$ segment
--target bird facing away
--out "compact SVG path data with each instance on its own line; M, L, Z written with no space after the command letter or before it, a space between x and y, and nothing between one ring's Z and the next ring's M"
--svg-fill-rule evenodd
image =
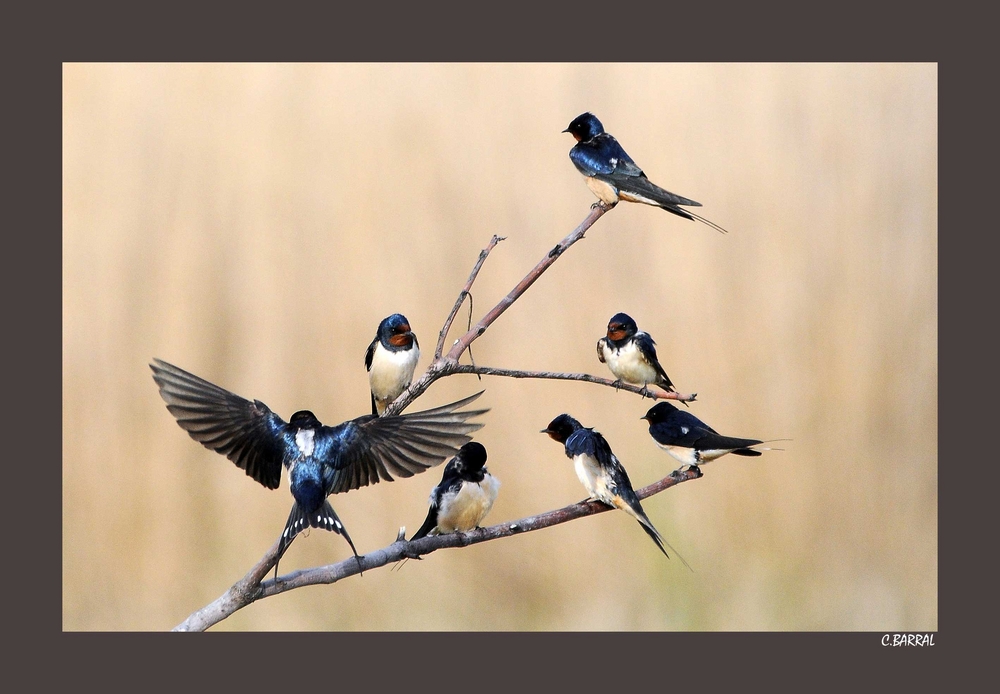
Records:
M456 456L449 461L445 467L441 481L431 492L429 500L429 509L424 523L409 541L413 541L426 536L468 531L476 528L491 509L498 494L500 482L490 474L485 466L487 455L485 447L478 442L472 441L463 445Z
M701 206L701 203L674 194L652 183L624 150L615 138L604 130L602 123L591 113L585 112L574 119L563 132L568 132L577 140L577 144L570 150L569 157L579 172L583 174L590 189L606 207L612 207L620 200L656 206L683 218L699 221L721 232L727 233L722 227L680 206Z
M663 545L670 546L655 528L642 508L638 497L633 489L625 469L614 454L605 438L598 432L582 426L578 421L566 413L555 417L542 432L549 435L553 440L564 444L566 456L573 460L576 474L592 498L623 511L635 518L665 556L669 557ZM681 562L690 568L681 556Z
M354 543L327 499L330 494L341 493L398 477L410 477L442 462L471 439L470 435L484 424L466 421L489 410L458 410L481 396L481 392L450 404L417 413L383 417L365 415L331 427L321 424L311 411L296 411L287 423L258 400L250 401L157 358L150 366L161 395L177 422L194 440L223 455L269 490L278 488L283 466L287 471L294 503L279 542L278 559L299 532L311 526L341 534L359 559Z
M417 339L405 317L397 313L387 317L379 324L376 335L366 351L365 364L370 384L372 407L372 414L381 415L385 410L411 383L420 353Z
M669 392L677 392L657 358L655 342L649 334L638 330L636 323L630 316L624 313L617 313L610 320L607 327L607 334L597 342L597 353L599 361L606 364L619 381L641 386L645 395L651 395L645 387L650 384L660 387Z
M689 465L701 465L729 453L744 456L762 456L761 450L773 450L770 448L756 449L759 445L769 442L756 439L730 437L719 435L716 431L689 412L683 411L666 402L659 402L647 411L646 415L641 418L649 423L649 432L655 443L680 462Z

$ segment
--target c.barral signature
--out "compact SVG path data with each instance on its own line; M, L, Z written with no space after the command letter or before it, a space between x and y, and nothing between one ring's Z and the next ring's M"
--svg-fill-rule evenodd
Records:
M890 646L894 647L905 646L913 646L922 647L935 645L934 639L935 633L898 633L896 634L883 634L881 641L882 646Z

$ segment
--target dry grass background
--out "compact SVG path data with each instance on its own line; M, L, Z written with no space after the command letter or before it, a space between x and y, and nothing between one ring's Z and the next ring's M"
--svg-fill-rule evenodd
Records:
M700 393L692 411L726 434L795 440L759 459L724 458L706 467L704 476L644 502L652 521L696 570L665 560L632 519L612 512L524 536L436 554L329 586L303 589L252 605L215 628L221 630L937 630L937 70L931 64L629 65L255 65L69 64L64 67L63 404L63 627L68 630L158 630L170 628L238 580L277 538L291 503L286 485L271 493L181 432L158 395L146 363L156 355L288 416L307 407L331 425L368 411L364 352L380 319L397 310L410 318L429 362L436 334L480 250L494 233L509 237L491 255L475 287L476 315L493 305L541 256L585 217L593 198L567 157L573 138L559 132L581 111L593 110L655 182L705 204L700 213L731 230L728 236L649 207L622 204L603 219L473 346L479 365L605 373L593 350L611 314L625 310L656 338L665 368L682 391ZM483 403L492 407L480 436L503 487L488 523L510 520L580 500L583 491L560 447L536 432L564 410L604 432L639 487L675 468L639 422L650 401L590 384L487 378ZM332 498L361 552L387 545L400 525L418 527L440 470ZM340 561L350 553L341 537L317 532L296 541L281 564L285 570ZM474 376L455 376L435 384L411 410L440 404L480 388Z

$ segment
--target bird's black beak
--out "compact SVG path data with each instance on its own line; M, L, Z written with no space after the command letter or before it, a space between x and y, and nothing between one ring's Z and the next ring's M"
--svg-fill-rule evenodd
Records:
M640 417L640 420L644 420L648 421L648 415L643 415L645 416Z
M545 428L547 429L540 430L539 434L540 433L550 434L551 433L549 429Z
M566 133L570 132L569 128L567 128L560 132L565 133Z

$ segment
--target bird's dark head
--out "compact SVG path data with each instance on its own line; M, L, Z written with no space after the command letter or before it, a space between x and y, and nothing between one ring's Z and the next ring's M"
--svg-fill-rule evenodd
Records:
M568 414L561 414L551 421L546 428L539 432L548 434L552 439L560 443L564 443L574 432L582 428L582 424Z
M609 321L607 328L607 339L617 342L628 338L634 336L638 330L635 321L628 315L624 313L616 313Z
M647 421L652 425L664 421L670 418L677 408L668 402L661 401L648 410L646 415L640 418Z
M289 423L294 426L304 429L314 429L319 428L321 424L314 414L308 410L302 410L294 413L290 418Z
M456 462L460 467L460 471L471 472L475 472L480 470L484 467L487 460L487 451L483 445L475 441L471 441L463 445L456 456Z
M413 343L415 336L410 327L408 320L401 314L397 313L389 316L380 323L378 330L378 336L383 345L390 345L397 348L409 348Z
M588 141L605 132L602 123L591 112L585 112L575 118L563 132L568 132L573 135L577 141Z

